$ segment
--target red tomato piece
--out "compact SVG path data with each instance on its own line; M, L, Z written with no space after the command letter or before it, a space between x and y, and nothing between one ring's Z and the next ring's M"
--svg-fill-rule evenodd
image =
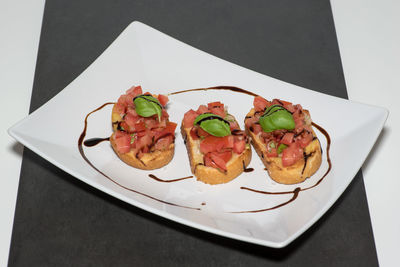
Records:
M196 127L197 129L197 136L201 137L205 137L204 138L210 135L209 133L204 130L200 127Z
M292 143L291 145L282 151L282 165L285 167L293 165L295 163L302 158L303 158L303 149L295 143Z
M303 135L302 134L301 138L297 139L296 142L297 143L298 143L301 148L304 148L308 146L311 142L313 138L313 135L311 133L307 133Z
M255 111L263 111L266 107L270 105L269 101L268 101L262 97L260 96L256 96L253 101L253 105L255 109Z
M167 122L165 128L164 128L160 131L155 132L154 135L156 141L160 138L162 138L166 136L166 135L170 135L172 137L174 136L176 127L177 127L177 124L173 122Z
M209 110L213 108L220 108L224 109L224 104L218 101L216 102L211 102L207 104L209 105L207 105Z
M118 102L115 105L114 111L119 114L124 114L126 110L126 106L125 105Z
M295 134L291 132L287 132L283 137L280 142L281 143L286 145L290 145L293 141L294 135Z
M209 111L207 106L203 105L200 105L198 109L197 108L197 113L200 114L201 114L205 113Z
M233 150L235 153L240 154L245 150L245 146L246 144L245 140L239 140L234 143Z
M278 156L277 149L275 148L271 148L270 150L266 152L267 157L276 157Z
M225 118L226 114L225 110L220 108L212 108L210 111L210 112L219 116L223 118Z
M161 105L164 106L168 103L169 100L167 96L160 94L158 95L158 99Z
M130 135L119 131L117 131L115 136L115 142L117 149L118 152L123 153L121 154L127 153L130 151L130 147L131 137ZM120 134L117 135L117 132L118 133Z
M173 141L173 137L171 135L167 135L169 136L166 136L157 140L155 144L155 149L158 150L164 150L168 148L169 146Z
M145 122L146 128L150 129L157 128L159 124L158 120L151 117L147 118L146 117Z
M194 140L198 140L199 138L199 136L197 134L197 127L193 127L190 131L191 138Z
M142 94L142 90L141 86L133 86L125 92L127 93L125 94L132 94L134 97L138 95Z
M232 135L223 137L217 137L210 135L209 134L200 144L200 151L204 154L208 154L206 153L216 151L220 151L224 148L231 148L233 147L234 139Z
M232 152L230 151L226 151L224 152L211 152L213 153L217 153L218 156L223 159L226 164L232 157Z
M221 157L220 156L218 153L213 153L215 152L211 153L210 154L211 160L216 164L218 168L224 170L222 171L226 171L227 170L226 165L226 164L225 160Z
M136 124L138 117L133 116L133 115L129 113L124 117L124 121L131 127L134 128L135 123Z
M231 131L235 129L239 129L240 128L237 122L235 121L231 122L230 123L230 129Z
M146 130L146 126L144 122L142 120L141 122L137 122L134 126L134 127L135 130L133 131L138 132L144 131Z
M192 110L187 111L184 115L183 123L185 128L187 128L192 127L195 119L199 114L195 111L191 109Z
M152 142L152 138L151 135L148 134L140 137L138 135L137 138L134 144L134 147L138 149L144 148L150 146ZM143 151L145 153L146 153L144 149Z
M252 128L253 126L253 132L256 134L260 133L261 131L262 133L262 128L260 124L253 124Z
M211 153L209 153L205 155L204 158L204 165L209 167L218 168L218 167L215 162L211 159Z

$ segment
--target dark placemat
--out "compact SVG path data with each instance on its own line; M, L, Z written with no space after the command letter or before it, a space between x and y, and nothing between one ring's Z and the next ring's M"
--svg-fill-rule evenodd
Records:
M299 238L283 249L274 249L246 243L214 235L172 222L129 205L88 186L44 160L26 148L23 159L9 262L9 266L193 266L283 266L378 266L361 171L357 174L350 186L332 208L314 225ZM346 90L329 1L314 0L302 1L108 1L58 1L47 1L45 11L30 111L34 111L66 86L98 57L129 23L135 20L141 21L191 45L222 58L273 77L331 95L347 98Z

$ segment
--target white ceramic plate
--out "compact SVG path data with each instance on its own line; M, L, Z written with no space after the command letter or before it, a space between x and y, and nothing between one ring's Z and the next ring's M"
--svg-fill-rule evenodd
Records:
M312 225L327 211L343 192L360 168L382 128L388 113L385 109L353 102L315 92L274 79L225 61L189 46L139 22L133 22L92 65L56 96L36 111L8 130L11 136L47 160L86 183L126 202L169 219L209 232L236 239L277 248L287 245ZM269 99L278 98L298 103L310 110L313 120L328 131L332 140L330 152L332 169L321 183L313 189L301 192L293 202L280 208L258 213L230 213L237 211L258 210L276 206L291 199L294 194L280 195L265 195L239 189L243 186L271 192L292 191L297 187L305 188L316 183L328 169L326 139L321 133L317 132L323 148L323 164L315 175L302 184L290 186L276 184L268 176L261 161L254 152L250 165L255 171L243 174L230 183L212 186L190 179L169 183L158 182L148 177L150 173L166 180L191 175L186 150L181 136L177 130L175 157L169 165L154 171L143 171L131 168L120 161L112 150L108 141L93 147L83 147L87 158L101 171L116 181L112 182L89 165L82 157L78 150L78 140L83 130L85 115L107 102L114 101L132 85L141 85L145 91L166 94L180 90L221 85L234 85L261 95ZM169 112L171 121L180 123L186 110L213 101L220 100L228 106L231 113L241 122L252 105L253 97L235 92L218 90L194 92L170 96ZM110 136L111 131L110 120L111 106L107 106L89 117L86 138ZM199 209L189 209L163 203L145 196L149 195L160 200ZM142 193L134 193L126 187Z

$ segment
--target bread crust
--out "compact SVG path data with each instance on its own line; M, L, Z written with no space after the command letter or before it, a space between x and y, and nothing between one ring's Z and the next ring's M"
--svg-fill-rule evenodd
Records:
M259 137L246 127L246 133L250 136L252 145L265 166L271 178L275 181L282 184L296 184L304 181L315 173L320 167L322 160L322 155L320 143L313 130L313 141L305 148L303 153L304 157L291 166L285 167L282 165L282 161L280 157L267 157L266 154L267 151L266 146ZM255 111L253 108L245 117L250 117L254 115ZM305 109L304 112L309 113Z
M203 155L200 151L200 140L193 140L190 134L191 128L185 128L183 122L181 125L181 133L184 139L184 140L189 158L191 170L196 177L198 181L201 181L207 184L215 185L229 182L241 174L244 170L249 164L251 160L251 148L247 145L245 149L240 155L233 153L232 157L226 164L227 168L227 172L224 172L212 167L204 166Z
M115 110L115 104L112 111L111 121L112 119L112 125L114 133L111 135L110 140L111 145L114 151L121 160L127 164L133 167L144 170L151 170L160 168L168 164L172 159L174 155L175 147L174 143L171 143L167 149L163 150L158 150L152 151L148 153L142 153L140 158L137 157L135 151L131 149L128 153L123 153L118 152L114 136L117 129L117 123L122 120L121 116Z

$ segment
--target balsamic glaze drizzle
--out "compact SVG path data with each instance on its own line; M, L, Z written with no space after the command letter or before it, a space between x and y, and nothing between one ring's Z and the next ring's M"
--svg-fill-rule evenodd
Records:
M159 182L163 182L168 183L175 182L187 179L193 178L193 176L189 176L175 179L168 180L164 180L159 178L156 176L152 174L149 174L148 176L153 179Z

